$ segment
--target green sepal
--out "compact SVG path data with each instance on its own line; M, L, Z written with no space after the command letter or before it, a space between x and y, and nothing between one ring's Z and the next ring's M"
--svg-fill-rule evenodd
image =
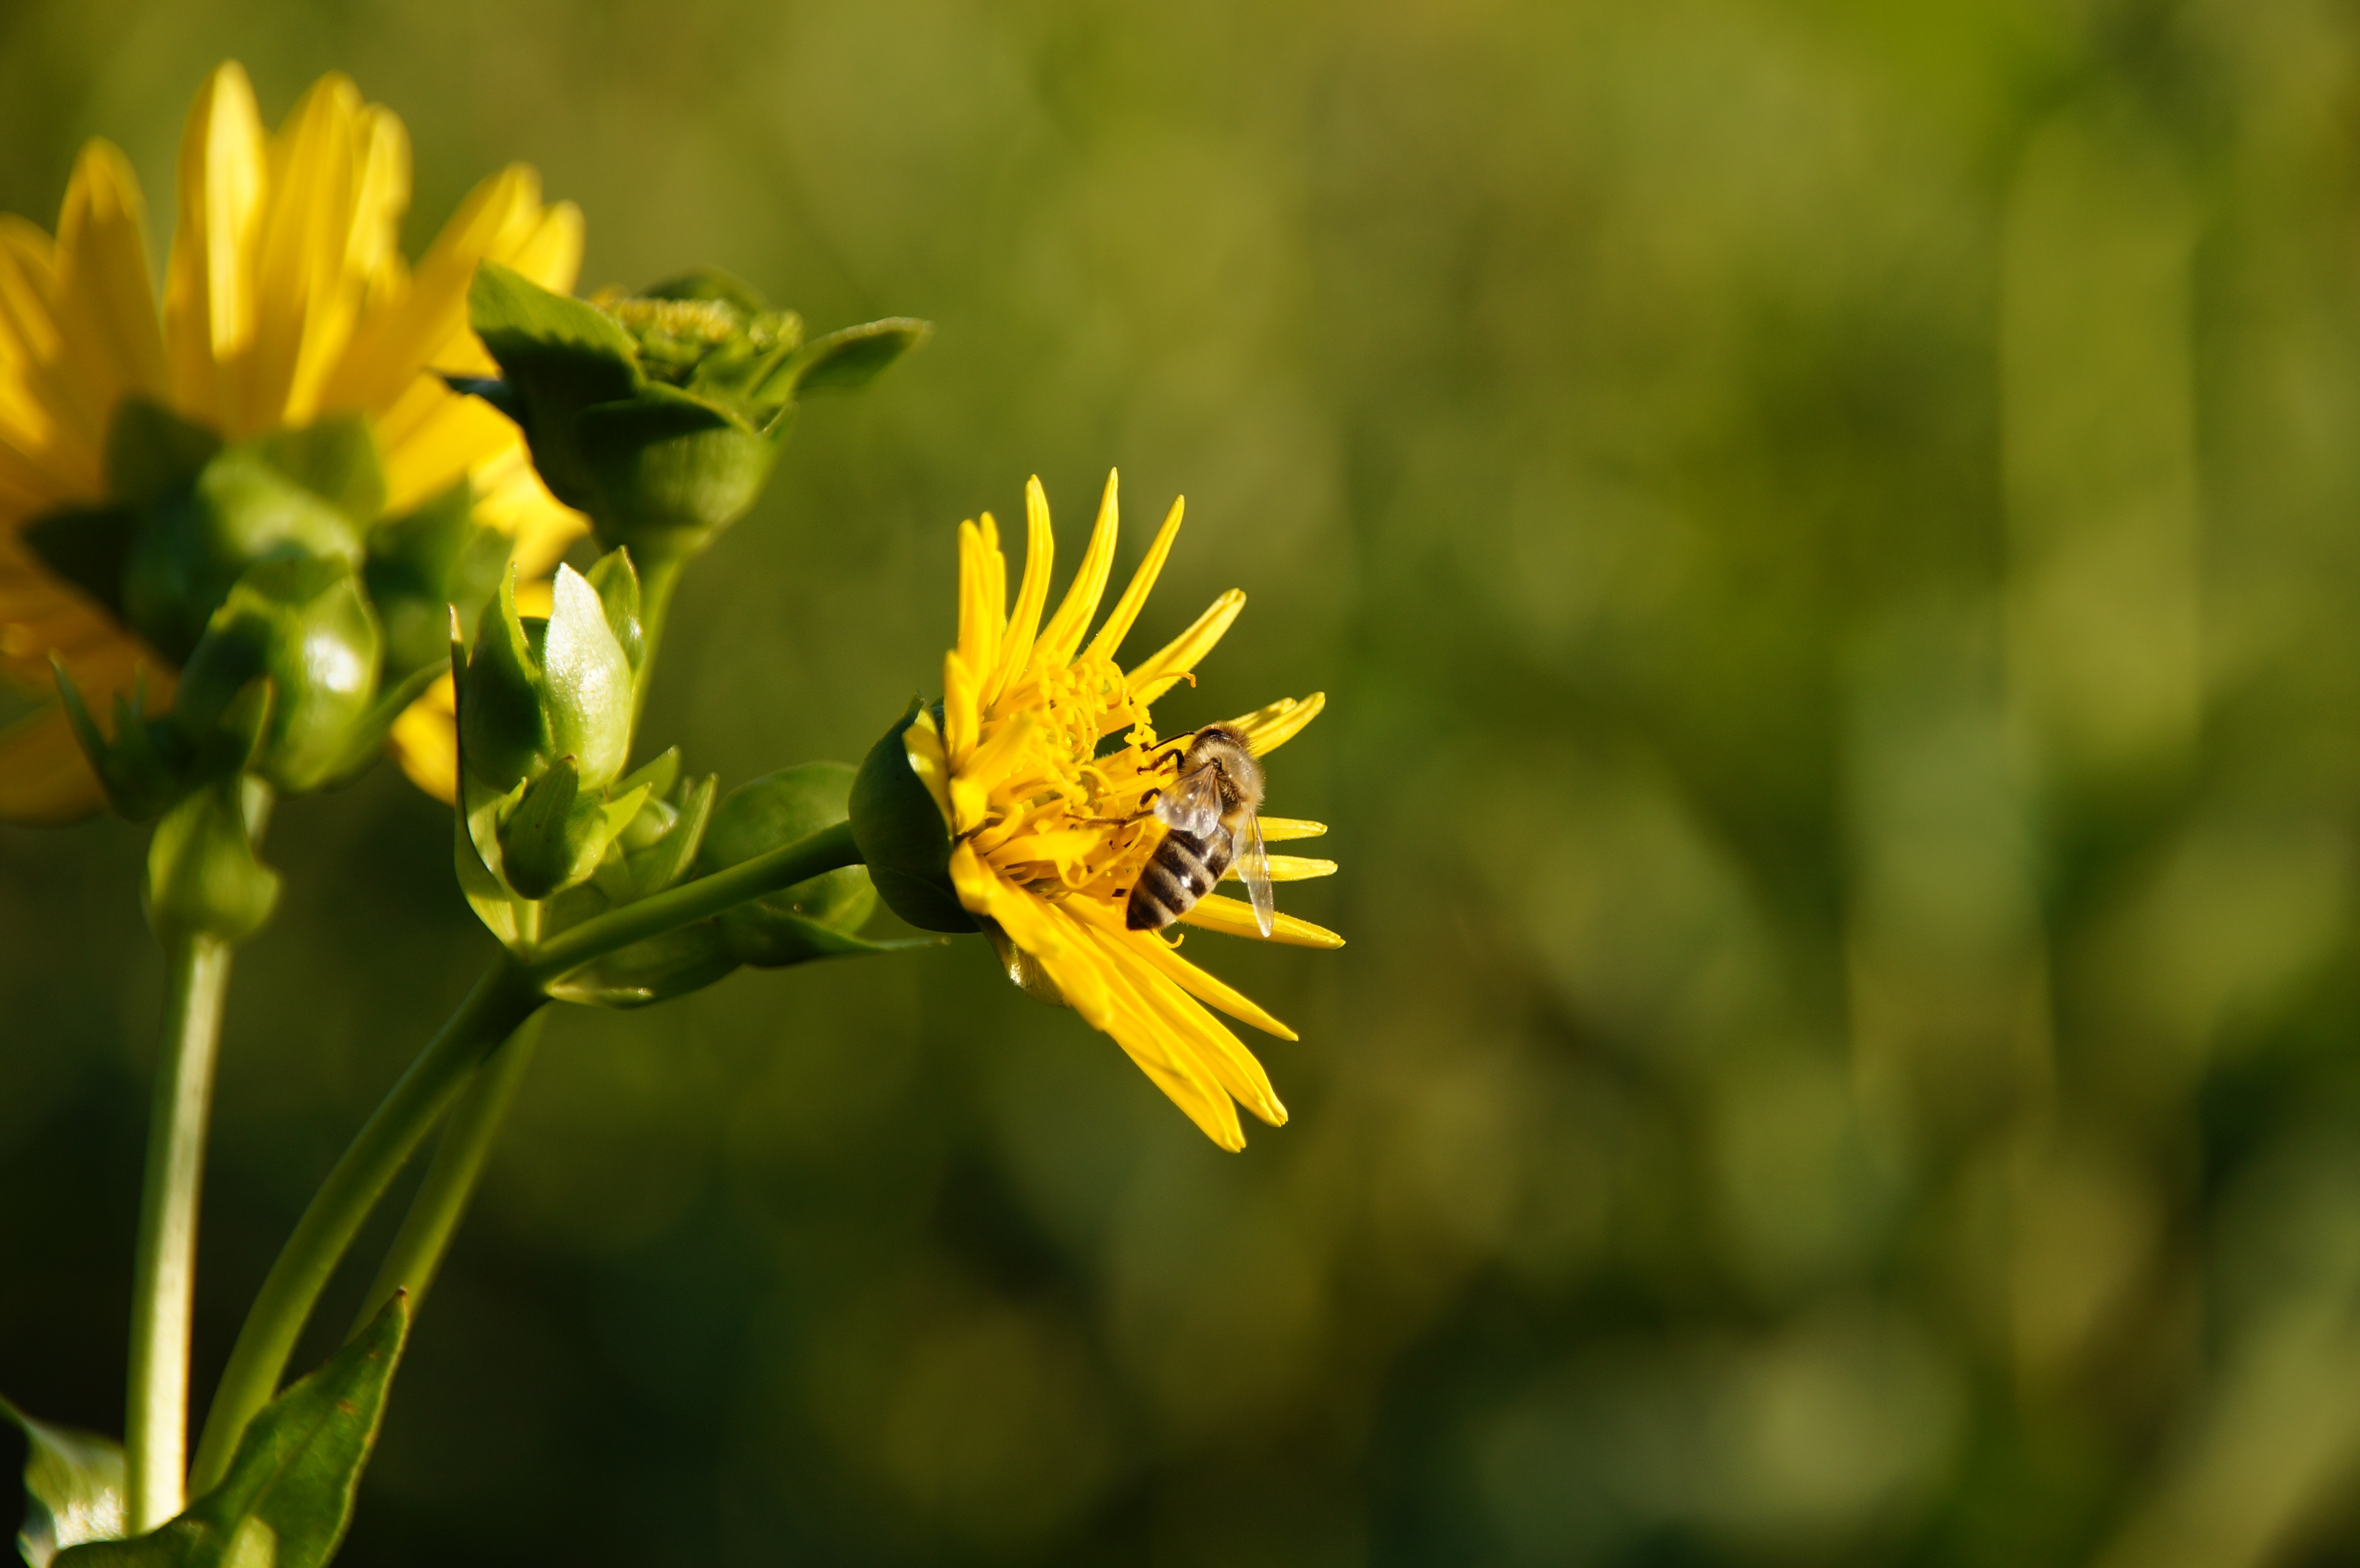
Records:
M512 564L480 616L472 654L454 674L463 768L501 793L512 789L536 772L548 750L548 735L540 702L538 661L515 603L516 571ZM462 650L454 642L454 658Z
M626 1009L650 1005L709 986L739 967L711 920L694 923L640 941L558 978L547 987L550 996L576 1004Z
M583 467L575 417L585 407L630 397L643 383L634 343L615 320L587 303L546 289L495 261L481 262L469 288L470 324L501 369L505 410L523 430L537 469L560 501L595 514L595 496Z
M126 1540L91 1542L59 1553L54 1568L325 1568L348 1529L357 1484L377 1436L388 1386L403 1349L410 1321L406 1295L398 1293L361 1333L318 1370L290 1386L259 1412L243 1434L225 1478L176 1518L148 1534Z
M28 1568L48 1568L60 1551L85 1542L120 1539L126 1527L126 1460L120 1445L98 1434L49 1425L28 1418L5 1399L0 1397L0 1419L16 1426L27 1439L27 1454L22 1478L27 1514L16 1542Z
M613 633L634 679L645 664L646 641L642 619L640 584L628 549L617 548L601 558L586 575L586 582L598 596L609 630Z
M100 731L62 660L52 653L51 666L62 709L91 767L100 781L113 811L131 822L145 822L161 814L180 794L191 760L190 749L168 721L151 720L147 714L147 677L144 668L136 670L132 693L115 693L114 735L111 740Z
M585 789L600 789L619 776L630 748L635 713L634 670L623 642L609 621L609 606L586 579L568 566L560 566L552 584L552 610L540 649L541 706L551 754L574 757ZM608 575L618 600L628 595L634 612L623 617L624 628L633 643L642 643L636 617L637 583L625 561L619 574Z
M583 408L575 420L591 499L585 503L601 543L608 548L628 545L649 561L694 555L752 507L776 463L778 441L730 409L662 383L649 383L629 399Z
M566 756L523 787L519 799L497 827L503 878L517 894L531 901L544 898L572 879L577 854L576 842L604 804L595 794L582 794L575 759Z
M17 536L53 574L74 586L118 619L124 618L124 592L128 565L142 521L140 514L122 506L52 512L21 527Z
M510 544L504 535L475 521L473 485L464 477L409 513L379 522L369 533L364 579L384 629L386 679L399 681L422 667L441 668L447 654L448 617L454 607L464 626L475 624L499 583Z
M355 524L366 527L382 514L388 491L377 443L366 416L348 414L323 419L303 427L272 431L252 442L255 452L264 463L336 508Z
M134 510L147 507L189 488L210 462L223 450L223 439L209 428L185 419L148 397L133 395L120 399L109 421L103 459L108 495L114 503Z
M333 420L222 451L182 489L149 503L125 567L122 604L126 621L168 657L185 660L237 581L258 563L289 557L339 561L358 569L366 558L366 517L355 509L382 499L385 485L366 424L356 418Z
M261 679L272 684L274 703L252 765L281 792L301 793L320 787L345 766L355 729L366 720L377 699L384 639L358 574L343 560L288 557L259 561L238 579L183 667L172 722L191 745L202 746L248 684Z
M190 792L158 821L149 845L144 897L149 925L162 938L206 934L232 942L241 942L267 922L279 893L279 876L257 861L253 835L269 804L269 789L250 776L217 779Z
M717 778L709 776L686 787L677 806L666 805L650 796L631 825L617 841L623 877L620 887L626 895L616 898L617 903L634 901L673 886L691 872L703 844L717 792ZM672 819L650 842L636 845L629 843L631 832L661 814Z
M382 752L386 737L403 713L427 691L444 672L441 665L428 665L412 671L398 684L382 689L375 705L348 731L344 754L323 779L321 788L334 789L351 783L376 763Z
M717 805L699 857L701 873L708 875L801 840L846 821L858 771L839 762L817 761L782 769L736 787ZM816 923L843 931L856 931L872 916L878 897L862 866L836 868L717 916L738 947L763 952L763 931L777 917Z
M960 903L947 872L953 842L940 805L913 768L905 734L925 710L923 701L914 698L904 714L871 749L861 767L850 795L850 816L854 835L873 885L889 908L908 923L931 931L969 932L979 927Z
M804 344L784 359L759 390L761 397L784 401L812 394L847 393L862 389L900 358L922 345L932 335L932 323L913 318L890 318L838 330Z

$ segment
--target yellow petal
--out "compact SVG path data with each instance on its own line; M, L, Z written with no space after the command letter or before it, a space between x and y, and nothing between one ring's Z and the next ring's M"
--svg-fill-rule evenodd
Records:
M1220 596L1189 628L1128 673L1127 680L1136 702L1150 703L1189 672L1199 660L1215 647L1241 611L1246 600L1242 591L1233 589Z
M1036 475L1027 483L1027 559L1015 605L1011 613L998 668L985 673L984 704L988 709L1027 668L1046 601L1054 559L1054 539L1045 495Z
M1292 1041L1299 1038L1294 1031L1251 1000L1180 955L1175 948L1154 935L1120 930L1121 914L1114 906L1091 903L1084 906L1100 934L1114 943L1128 959L1150 966L1193 996L1273 1036Z
M116 402L128 394L161 397L167 387L165 354L149 272L142 202L135 177L122 154L104 140L93 140L83 148L68 188L56 251L55 310L60 342L57 408L95 455L100 450Z
M959 528L959 564L957 653L978 683L995 670L1006 616L1004 563L998 550L994 522L989 513L984 514L980 523L963 521ZM953 756L963 757L963 749L954 743ZM973 731L966 732L971 745ZM982 702L978 685L977 702Z
M167 270L164 322L173 397L180 408L220 427L231 423L235 391L227 368L253 337L255 303L251 266L253 234L266 197L265 138L250 84L241 68L233 61L218 67L197 95L184 127L178 170L179 222Z
M1319 878L1334 875L1338 869L1337 863L1329 860L1272 854L1267 858L1270 879L1273 882L1291 882ZM1241 880L1239 868L1234 860L1225 871L1222 879L1226 881Z
M60 707L52 704L0 732L0 821L55 825L78 821L96 813L104 804L104 795Z
M1262 814L1258 819L1265 841L1272 843L1284 842L1322 836L1328 831L1326 824L1307 820L1274 817Z
M457 762L454 705L452 678L446 674L408 708L393 724L387 738L387 746L402 770L420 789L448 804L455 801L457 789Z
M1255 756L1267 755L1295 736L1324 710L1325 692L1316 692L1302 700L1282 699L1253 713L1227 722L1227 726L1242 733Z
M1031 662L1036 668L1059 667L1070 662L1099 605L1111 570L1119 529L1118 472L1110 471L1091 537L1078 571L1059 607L1041 635Z
M1229 934L1262 939L1257 920L1251 904L1218 895L1209 895L1201 898L1181 917L1181 922ZM1284 944L1328 949L1338 949L1346 943L1339 934L1281 911L1275 915L1273 931L1267 940Z
M1091 641L1083 657L1112 659L1138 617L1169 554L1185 516L1185 496L1174 502L1149 549L1111 614Z
M1217 1144L1234 1152L1246 1143L1233 1107L1244 1102L1266 1121L1284 1122L1284 1112L1269 1091L1258 1063L1225 1028L1151 970L1102 947L1100 956L1118 1003L1114 1026L1109 1031L1159 1087Z

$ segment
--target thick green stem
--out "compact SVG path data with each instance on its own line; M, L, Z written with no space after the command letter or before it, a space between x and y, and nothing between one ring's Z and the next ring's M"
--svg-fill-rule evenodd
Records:
M191 1315L200 1192L209 1109L232 951L231 943L216 936L191 933L168 940L169 987L160 1057L157 1065L135 1258L126 1420L126 1522L133 1534L151 1530L180 1513L183 1505Z
M534 1055L544 1015L536 1014L515 1031L474 1074L449 1118L426 1174L393 1244L366 1297L353 1331L356 1334L397 1291L407 1291L411 1312L420 1307L476 1186L488 1154Z
M191 1475L191 1486L201 1494L223 1478L246 1425L275 1394L279 1378L320 1293L381 1195L481 1062L547 1001L514 962L504 956L488 970L456 1012L379 1105L322 1185L273 1266L241 1331L210 1409Z
M257 1297L217 1388L196 1457L191 1484L202 1493L224 1475L246 1425L271 1398L317 1299L375 1205L415 1149L494 1052L547 1002L546 986L559 976L634 943L860 860L848 823L841 823L705 878L672 888L567 930L526 957L502 956L374 1113L311 1201ZM449 1221L453 1225L467 1192L456 1192Z
M647 937L663 933L839 867L859 864L861 857L847 821L709 876L690 881L565 930L532 952L525 969L535 982L544 986L571 971Z

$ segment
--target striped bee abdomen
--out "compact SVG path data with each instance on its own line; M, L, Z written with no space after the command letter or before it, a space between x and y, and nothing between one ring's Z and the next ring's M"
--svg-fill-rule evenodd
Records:
M1158 931L1179 918L1214 887L1233 859L1233 846L1228 829L1217 826L1204 835L1171 830L1145 866L1127 901L1126 924L1132 931Z

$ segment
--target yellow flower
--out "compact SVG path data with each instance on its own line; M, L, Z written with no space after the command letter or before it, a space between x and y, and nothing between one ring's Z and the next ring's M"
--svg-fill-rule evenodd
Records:
M571 203L543 206L533 170L515 165L478 184L413 269L399 253L398 226L410 197L410 153L401 123L337 74L314 83L276 135L266 136L246 74L233 62L215 70L191 109L179 158L177 221L159 307L150 277L140 191L123 154L101 139L85 146L70 180L55 240L23 220L0 214L0 673L38 694L51 691L54 652L96 709L146 667L151 703L169 699L170 669L119 624L47 570L18 535L27 523L104 502L104 448L114 410L127 395L150 398L233 441L355 411L368 416L386 471L390 511L406 510L471 476L479 520L509 534L521 570L544 572L585 524L542 488L514 426L481 401L452 394L434 373L497 374L466 322L466 289L480 259L497 258L553 289L571 289L581 254L581 215ZM0 820L67 821L97 809L102 794L55 702L0 735ZM397 727L393 746L414 779L448 799L453 765L446 694L439 724L431 695Z
M907 734L921 774L936 792L955 839L949 872L963 906L980 919L1018 984L1071 1006L1106 1033L1214 1140L1230 1150L1244 1147L1234 1100L1273 1126L1286 1118L1259 1062L1203 1003L1284 1040L1297 1037L1262 1008L1180 955L1176 938L1126 928L1126 895L1165 832L1151 809L1188 735L1158 744L1148 708L1214 647L1244 605L1243 593L1229 591L1174 641L1126 672L1115 660L1169 552L1184 515L1178 501L1107 621L1084 644L1112 569L1118 525L1117 480L1110 474L1091 540L1065 600L1043 625L1054 546L1048 507L1037 477L1029 484L1026 562L1013 613L1005 611L1007 571L992 517L961 524L959 637L945 661L942 731L926 716ZM1324 695L1283 700L1231 722L1259 756L1277 748L1322 711ZM1250 904L1213 894L1183 915L1184 923L1251 938L1261 935ZM1337 934L1282 913L1271 939L1327 949L1342 945ZM1274 855L1274 880L1332 874L1333 863ZM1321 824L1263 816L1265 838L1277 841L1317 835ZM1101 741L1120 733L1122 746L1101 753Z

